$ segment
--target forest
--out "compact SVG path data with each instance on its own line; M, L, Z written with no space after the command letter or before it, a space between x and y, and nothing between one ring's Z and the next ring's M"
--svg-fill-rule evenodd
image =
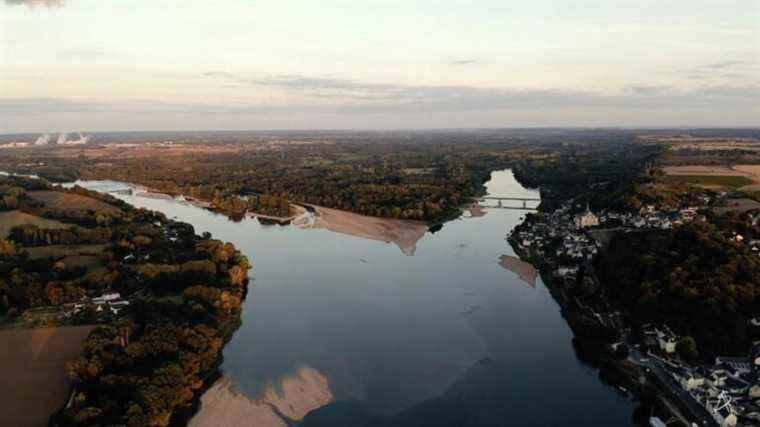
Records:
M760 258L742 245L731 240L714 223L696 221L674 229L622 234L613 238L609 246L595 261L596 270L614 303L627 309L639 325L645 323L666 323L681 335L693 337L698 346L700 354L707 359L722 354L745 355L753 339L760 337L759 332L751 327L749 320L760 312Z
M632 194L633 186L642 181L642 173L647 170L648 166L661 152L661 146L639 144L635 142L633 137L622 137L617 139L586 142L572 142L564 143L559 147L549 147L543 157L535 156L516 163L512 168L516 178L524 186L541 189L542 210L551 211L568 198L576 198L582 205L587 201L593 210L610 209L624 210L629 207L629 198Z
M579 266L584 274L596 274L600 287L583 277L565 292L603 311L622 309L635 325L666 323L680 335L693 340L701 357L706 360L721 354L745 355L753 339L760 339L760 331L749 322L760 312L760 259L750 246L737 242L736 235L741 235L745 242L760 238L756 212L717 214L703 208L700 220L667 230L646 229L615 234L610 243L593 260L592 264ZM655 144L620 143L568 144L563 151L547 152L547 157L520 161L514 167L515 175L524 185L541 187L542 210L550 211L564 201L574 198L576 208L588 202L595 212L606 210L636 214L645 203L666 210L705 205L705 201L716 198L716 191L685 184L665 182L657 169L653 167L663 153L662 147Z
M465 133L420 134L417 139L404 135L338 135L331 138L290 140L286 142L255 139L231 142L190 142L173 145L171 151L150 146L133 150L154 150L155 155L131 156L107 146L87 150L77 155L63 149L54 152L30 151L18 157L0 158L0 168L10 171L37 174L52 180L108 179L138 183L157 191L175 195L180 194L209 202L213 209L237 218L248 212L284 218L294 215L292 204L311 204L373 216L417 220L438 223L455 217L461 212L460 207L484 191L483 185L491 171L516 165L518 161L545 157L565 148L557 137L528 136L518 133L472 135ZM605 134L593 137L605 140L610 137ZM193 151L180 151L177 145Z
M52 417L50 424L56 426L121 425L138 426L167 426L192 410L203 390L216 375L223 347L240 324L240 310L247 291L249 262L233 245L195 234L192 226L167 219L163 214L133 207L112 197L77 188L65 190L41 180L0 176L0 216L24 220L0 237L0 317L7 327L32 321L36 309L54 310L55 316L46 318L46 324L98 324L85 342L82 355L67 366L67 374L73 383L72 397L68 405ZM96 304L97 296L117 292L129 305Z

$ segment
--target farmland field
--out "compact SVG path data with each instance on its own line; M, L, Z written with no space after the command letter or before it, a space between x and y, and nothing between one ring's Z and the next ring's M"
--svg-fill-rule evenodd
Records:
M106 245L100 244L90 244L88 245L54 245L34 247L26 247L25 250L29 255L29 259L40 259L44 258L59 259L72 256L100 255L106 247Z
M46 219L38 216L32 215L19 211L9 211L5 212L0 212L0 238L7 238L11 229L16 226L29 224L31 225L35 225L41 228L70 228L71 226L55 220Z
M120 211L118 208L96 199L76 194L65 193L53 191L33 191L27 194L34 200L44 203L47 208L58 211L69 212L85 211L90 210L96 211L99 210L111 213Z
M669 183L684 183L708 187L741 187L753 184L753 181L744 176L716 175L669 175L665 177L665 181Z
M705 186L742 188L741 189L751 190L751 187L760 186L760 165L738 165L729 167L716 165L693 165L689 166L669 166L662 169L666 174L665 182L678 183L687 183Z
M16 329L0 331L0 341L4 343L0 348L0 389L4 390L0 408L0 425L26 427L47 426L49 416L64 405L68 397L70 385L66 377L64 366L66 362L75 358L80 354L82 343L92 329L92 326L80 326L40 329Z

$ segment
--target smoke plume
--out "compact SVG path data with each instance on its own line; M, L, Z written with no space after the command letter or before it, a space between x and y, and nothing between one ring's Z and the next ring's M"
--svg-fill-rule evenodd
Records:
M42 135L35 140L34 145L46 145L49 143L50 139L50 135L49 134L45 134L43 135Z

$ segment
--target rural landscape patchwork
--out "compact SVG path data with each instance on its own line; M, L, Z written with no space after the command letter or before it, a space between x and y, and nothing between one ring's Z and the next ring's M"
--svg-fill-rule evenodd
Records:
M0 9L0 426L293 427L701 426L760 427L760 4L751 1L527 2L305 2L193 1L3 0Z

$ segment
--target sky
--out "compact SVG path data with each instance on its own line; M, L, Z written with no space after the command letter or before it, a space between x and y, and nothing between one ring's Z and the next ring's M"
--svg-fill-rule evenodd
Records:
M557 126L760 126L760 0L400 0L279 0L0 0L0 133L74 131L270 129L401 129Z

